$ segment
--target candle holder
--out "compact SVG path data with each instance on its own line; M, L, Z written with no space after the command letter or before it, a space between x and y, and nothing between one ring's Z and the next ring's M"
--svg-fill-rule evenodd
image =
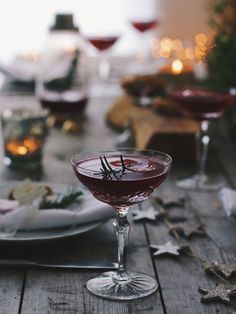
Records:
M1 116L3 143L5 155L4 156L4 162L6 166L17 169L31 169L41 167L42 154L46 136L48 132L47 119L50 111L46 110L14 109L16 110L4 110Z

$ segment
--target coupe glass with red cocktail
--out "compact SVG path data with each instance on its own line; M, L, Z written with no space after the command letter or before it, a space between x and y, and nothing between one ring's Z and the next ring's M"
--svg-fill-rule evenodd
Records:
M119 150L102 151L95 153L82 153L75 154L72 158L72 165L75 173L80 182L84 184L93 195L97 199L112 206L116 213L117 218L113 224L118 242L118 272L107 272L93 278L87 282L87 287L89 291L96 295L110 299L119 300L129 300L144 297L154 292L158 286L156 280L149 275L142 273L126 271L126 256L130 227L127 216L130 206L143 201L148 198L151 194L166 178L170 169L172 158L167 154L156 151L132 149L121 149Z

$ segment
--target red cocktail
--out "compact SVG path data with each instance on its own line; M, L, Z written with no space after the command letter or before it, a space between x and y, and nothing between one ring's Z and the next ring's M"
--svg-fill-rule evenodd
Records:
M112 47L118 39L118 36L92 36L94 37L89 37L87 38L90 43L96 48L101 51L107 50L108 49Z
M229 93L204 89L194 88L196 89L186 89L174 91L171 95L174 100L178 103L182 111L187 115L199 120L209 120L221 117L223 114L226 108L232 104L232 97Z
M131 149L121 149L118 151L105 151L92 154L93 153L75 154L72 158L72 165L77 178L90 190L94 197L103 202L110 204L115 210L117 214L117 220L113 223L118 243L118 272L108 272L89 280L87 284L88 290L96 295L111 299L127 300L139 298L146 296L154 292L158 286L156 280L152 277L143 273L127 272L126 267L126 253L130 226L128 222L127 217L129 206L143 201L164 181L167 176L170 169L171 161L171 157L166 154L160 152Z
M142 201L146 199L153 191L167 176L166 164L160 160L144 156L140 157L126 155L122 157L126 168L124 172L120 172L121 166L120 155L105 157L107 161L114 171L110 177L105 178L104 172L100 171L101 165L101 159L98 157L80 161L75 168L75 172L79 180L91 191L94 196L101 201L109 204L114 207L127 207ZM85 169L94 169L89 171Z
M208 178L205 173L208 148L210 138L208 133L209 121L221 117L224 113L225 109L232 105L234 98L229 92L223 92L215 90L199 88L185 88L187 89L182 89L171 92L170 97L175 100L184 114L197 120L201 120L200 129L197 138L198 150L197 155L198 169L197 174L190 178L178 181L176 186L186 189L190 189L206 191L219 189L223 184L210 183Z
M154 20L144 21L131 21L132 24L134 28L140 32L142 32L142 33L147 31L150 30L156 26L157 26L157 20L153 19Z

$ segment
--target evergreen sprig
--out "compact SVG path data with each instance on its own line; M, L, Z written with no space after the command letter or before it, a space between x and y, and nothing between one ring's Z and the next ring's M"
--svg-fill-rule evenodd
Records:
M211 0L212 15L210 23L212 27L216 32L214 40L214 44L212 49L209 53L207 58L207 62L209 71L209 75L210 83L214 86L227 88L236 86L236 57L235 59L236 51L236 7L236 0Z
M65 208L70 205L76 202L77 203L81 201L80 197L83 195L83 192L79 190L76 191L74 190L70 191L69 191L67 195L59 193L55 199L53 200L48 199L46 198L42 201L40 205L40 209L49 209L53 208L56 209L61 208Z

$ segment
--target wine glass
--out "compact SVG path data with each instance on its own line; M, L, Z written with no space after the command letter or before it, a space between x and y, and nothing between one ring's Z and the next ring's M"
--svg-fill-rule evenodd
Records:
M158 22L156 18L157 17L151 17L149 18L139 18L131 19L131 24L135 30L136 30L139 37L139 43L138 60L140 64L140 71L145 72L149 70L146 68L148 64L148 60L150 56L150 33L158 26Z
M91 36L88 36L87 39L93 47L94 46L99 53L98 59L99 57L98 64L98 76L101 81L106 81L109 77L110 69L110 65L108 57L108 53L109 51L114 45L117 41L119 39L119 35L95 35Z
M112 206L115 211L117 218L113 224L118 244L118 270L104 273L91 279L87 283L87 289L92 293L98 296L115 300L130 300L144 297L154 292L158 286L157 281L149 275L136 272L130 272L126 270L126 254L130 229L130 225L127 219L128 212L131 205L141 202L148 198L151 193L164 181L168 174L172 160L170 156L161 152L148 150L128 149L120 149L93 153L76 153L71 160L74 171L78 179L88 188L95 198Z
M197 143L197 174L190 178L177 181L177 186L184 189L190 189L202 191L212 191L217 190L223 185L220 183L211 182L206 174L206 164L208 152L208 146L210 141L210 137L208 131L210 121L222 117L226 108L227 109L233 102L234 98L232 94L228 92L201 88L184 88L170 92L170 97L175 100L184 114L196 120L200 121L200 128L196 137Z

